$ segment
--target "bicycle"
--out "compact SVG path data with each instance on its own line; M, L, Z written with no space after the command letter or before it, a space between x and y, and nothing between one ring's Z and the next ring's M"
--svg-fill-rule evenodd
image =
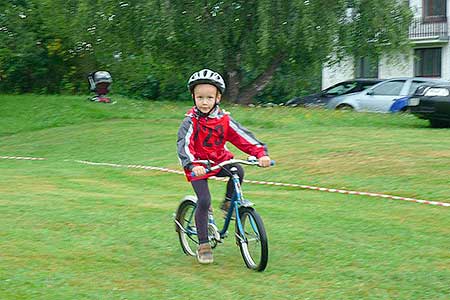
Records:
M262 219L253 207L254 203L244 199L242 190L237 173L237 167L230 168L231 176L234 186L234 193L228 210L226 214L223 227L219 230L216 224L212 213L209 214L208 229L208 236L211 247L215 248L219 243L223 243L224 238L226 237L231 220L235 218L235 230L236 244L239 246L241 254L246 265L250 269L257 271L264 271L268 262L268 243L267 236ZM198 241L194 217L195 213L197 198L194 196L185 196L179 205L175 214L175 228L178 235L181 246L185 254L191 256L196 256L196 250L199 243ZM230 164L234 164L238 163L246 165L258 166L258 161L255 157L250 157L248 160L230 159L210 168L211 161L195 161L204 164L207 168L207 172L216 170ZM237 217L233 218L233 212ZM275 164L272 160L271 165Z

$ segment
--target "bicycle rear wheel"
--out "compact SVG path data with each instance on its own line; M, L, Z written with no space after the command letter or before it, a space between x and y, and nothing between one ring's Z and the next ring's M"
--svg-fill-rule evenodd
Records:
M184 253L191 256L196 256L196 251L199 243L198 240L195 219L196 199L195 197L185 197L180 204L177 210L175 220L176 226L176 230L178 234L180 243Z
M264 271L267 265L268 259L268 244L267 237L263 222L258 213L252 207L240 207L239 212L239 216L242 226L243 231L242 234L236 221L236 231L237 243L240 249L243 258L248 268L258 271Z

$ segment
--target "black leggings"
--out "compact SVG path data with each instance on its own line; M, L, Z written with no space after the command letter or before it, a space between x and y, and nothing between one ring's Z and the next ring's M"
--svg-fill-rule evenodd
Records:
M195 214L195 217L197 232L200 244L208 242L208 234L207 230L208 224L208 211L211 204L211 197L208 185L207 179L200 179L202 180L190 181L197 196L197 206ZM233 183L230 175L227 171L233 166L237 168L240 181L242 183L244 176L244 171L242 167L238 164L234 165L227 165L215 176L220 177L230 177L228 181L226 190L225 199L231 199L233 195L234 191Z

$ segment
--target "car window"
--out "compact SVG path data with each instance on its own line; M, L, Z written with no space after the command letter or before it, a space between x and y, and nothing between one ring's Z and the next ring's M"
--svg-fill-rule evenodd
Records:
M360 91L361 89L361 91L369 88L373 86L379 82L374 82L372 83L365 83L361 84Z
M410 88L409 87L408 95L410 95L414 94L414 93L419 86L421 86L425 85L430 84L430 82L416 81L412 81Z
M403 80L397 80L395 81L391 81L381 84L373 89L373 94L376 95L399 95L403 87L405 81Z
M355 88L357 84L356 82L344 82L346 83L339 84L327 90L326 90L325 94L330 95L341 95L346 93Z

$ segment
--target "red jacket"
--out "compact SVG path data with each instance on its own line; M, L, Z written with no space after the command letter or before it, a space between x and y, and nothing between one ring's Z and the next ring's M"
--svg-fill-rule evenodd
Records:
M179 128L177 144L179 160L185 171L186 176L189 181L207 178L215 175L221 170L217 170L200 177L191 177L191 171L194 166L198 164L192 162L196 160L210 160L214 161L214 165L234 157L232 153L226 147L226 142L230 142L245 153L259 158L268 154L266 145L255 138L253 134L233 119L229 114L218 107L206 117L200 115L194 106L187 113L185 118Z

